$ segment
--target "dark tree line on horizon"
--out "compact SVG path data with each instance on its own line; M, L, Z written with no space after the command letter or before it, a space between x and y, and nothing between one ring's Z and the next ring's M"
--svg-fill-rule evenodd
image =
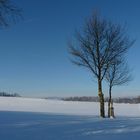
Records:
M99 98L94 96L80 96L82 97L78 96L73 96L75 97L71 97L59 98L58 100L69 101L73 101L88 102L99 102ZM126 103L135 104L140 103L140 96L136 96L138 97L119 97L113 98L113 102L116 103ZM109 100L109 98L107 97L103 100L106 102L110 101Z
M0 92L0 96L7 97L22 97L17 93L10 93L4 92Z

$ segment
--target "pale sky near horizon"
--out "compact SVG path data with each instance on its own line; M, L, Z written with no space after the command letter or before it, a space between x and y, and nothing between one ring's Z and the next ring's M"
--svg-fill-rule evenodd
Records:
M43 97L46 96L97 96L97 85L96 81L86 69L78 67L72 64L69 59L69 55L67 51L67 42L74 34L75 29L80 30L84 23L86 18L90 16L95 9L100 12L101 16L115 23L123 24L127 24L128 33L129 37L137 40L127 55L127 59L130 69L132 69L132 73L134 80L126 86L119 87L115 87L113 91L113 96L131 96L140 95L140 85L139 87L140 79L140 67L139 63L140 59L140 20L139 16L140 10L139 6L140 2L139 0L69 0L43 0L37 1L31 0L27 1L23 0L12 0L16 5L23 9L23 14L24 20L22 20L16 24L4 29L0 29L0 74L0 91L3 91L12 93L16 92L23 96ZM104 84L103 92L107 95L108 86Z

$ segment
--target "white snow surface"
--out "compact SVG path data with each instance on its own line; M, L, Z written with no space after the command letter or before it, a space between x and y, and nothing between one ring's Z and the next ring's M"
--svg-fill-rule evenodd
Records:
M0 97L0 111L17 111L32 112L51 113L57 114L74 115L91 115L98 116L99 114L99 103L93 102L79 102L55 100L44 99L34 98L13 97L12 97ZM122 116L139 117L140 115L140 104L126 104L122 103L120 104L114 103L115 116ZM107 114L107 103L105 108Z
M114 104L116 119L112 119L104 118L106 119L99 118L99 103L89 102L82 102L62 101L41 99L31 98L4 97L0 97L0 140L104 140L132 140L132 139L136 140L140 140L140 109L139 104ZM106 108L107 110L107 103Z

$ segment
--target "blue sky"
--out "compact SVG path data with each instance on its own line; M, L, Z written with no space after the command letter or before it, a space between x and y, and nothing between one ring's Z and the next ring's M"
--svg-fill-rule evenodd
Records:
M134 96L140 94L140 89L139 85L140 79L140 68L139 64L140 54L139 56L140 48L140 20L139 16L140 10L139 6L140 2L139 0L69 0L43 0L37 1L31 0L27 1L23 0L13 0L15 4L23 9L23 15L24 19L16 24L4 29L0 29L0 91L12 92L16 92L24 96L44 97L45 96L78 96L89 95L97 96L97 85L96 81L86 69L77 67L70 62L67 50L67 42L74 34L75 29L81 29L83 26L86 19L91 15L94 10L97 10L103 17L108 19L115 23L126 24L130 38L136 39L136 42L127 55L127 60L133 74L134 80L127 86L113 88L114 96ZM104 83L104 94L107 95L107 85Z

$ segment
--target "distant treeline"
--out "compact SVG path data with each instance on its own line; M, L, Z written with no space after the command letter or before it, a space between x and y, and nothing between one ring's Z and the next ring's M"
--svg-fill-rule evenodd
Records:
M17 93L13 93L13 94L5 92L0 92L0 96L9 97L22 97Z
M83 101L94 102L98 102L99 101L98 97L86 96L78 97L80 96L76 96L74 97L68 97L62 98L62 100L67 101Z
M98 97L88 96L77 97L79 96L75 97L68 97L62 98L62 100L67 101L84 101L87 102L85 101L90 102L99 102L99 98ZM125 97L113 98L113 102L116 103L140 103L140 96L136 97ZM105 102L108 102L108 98L105 98Z

